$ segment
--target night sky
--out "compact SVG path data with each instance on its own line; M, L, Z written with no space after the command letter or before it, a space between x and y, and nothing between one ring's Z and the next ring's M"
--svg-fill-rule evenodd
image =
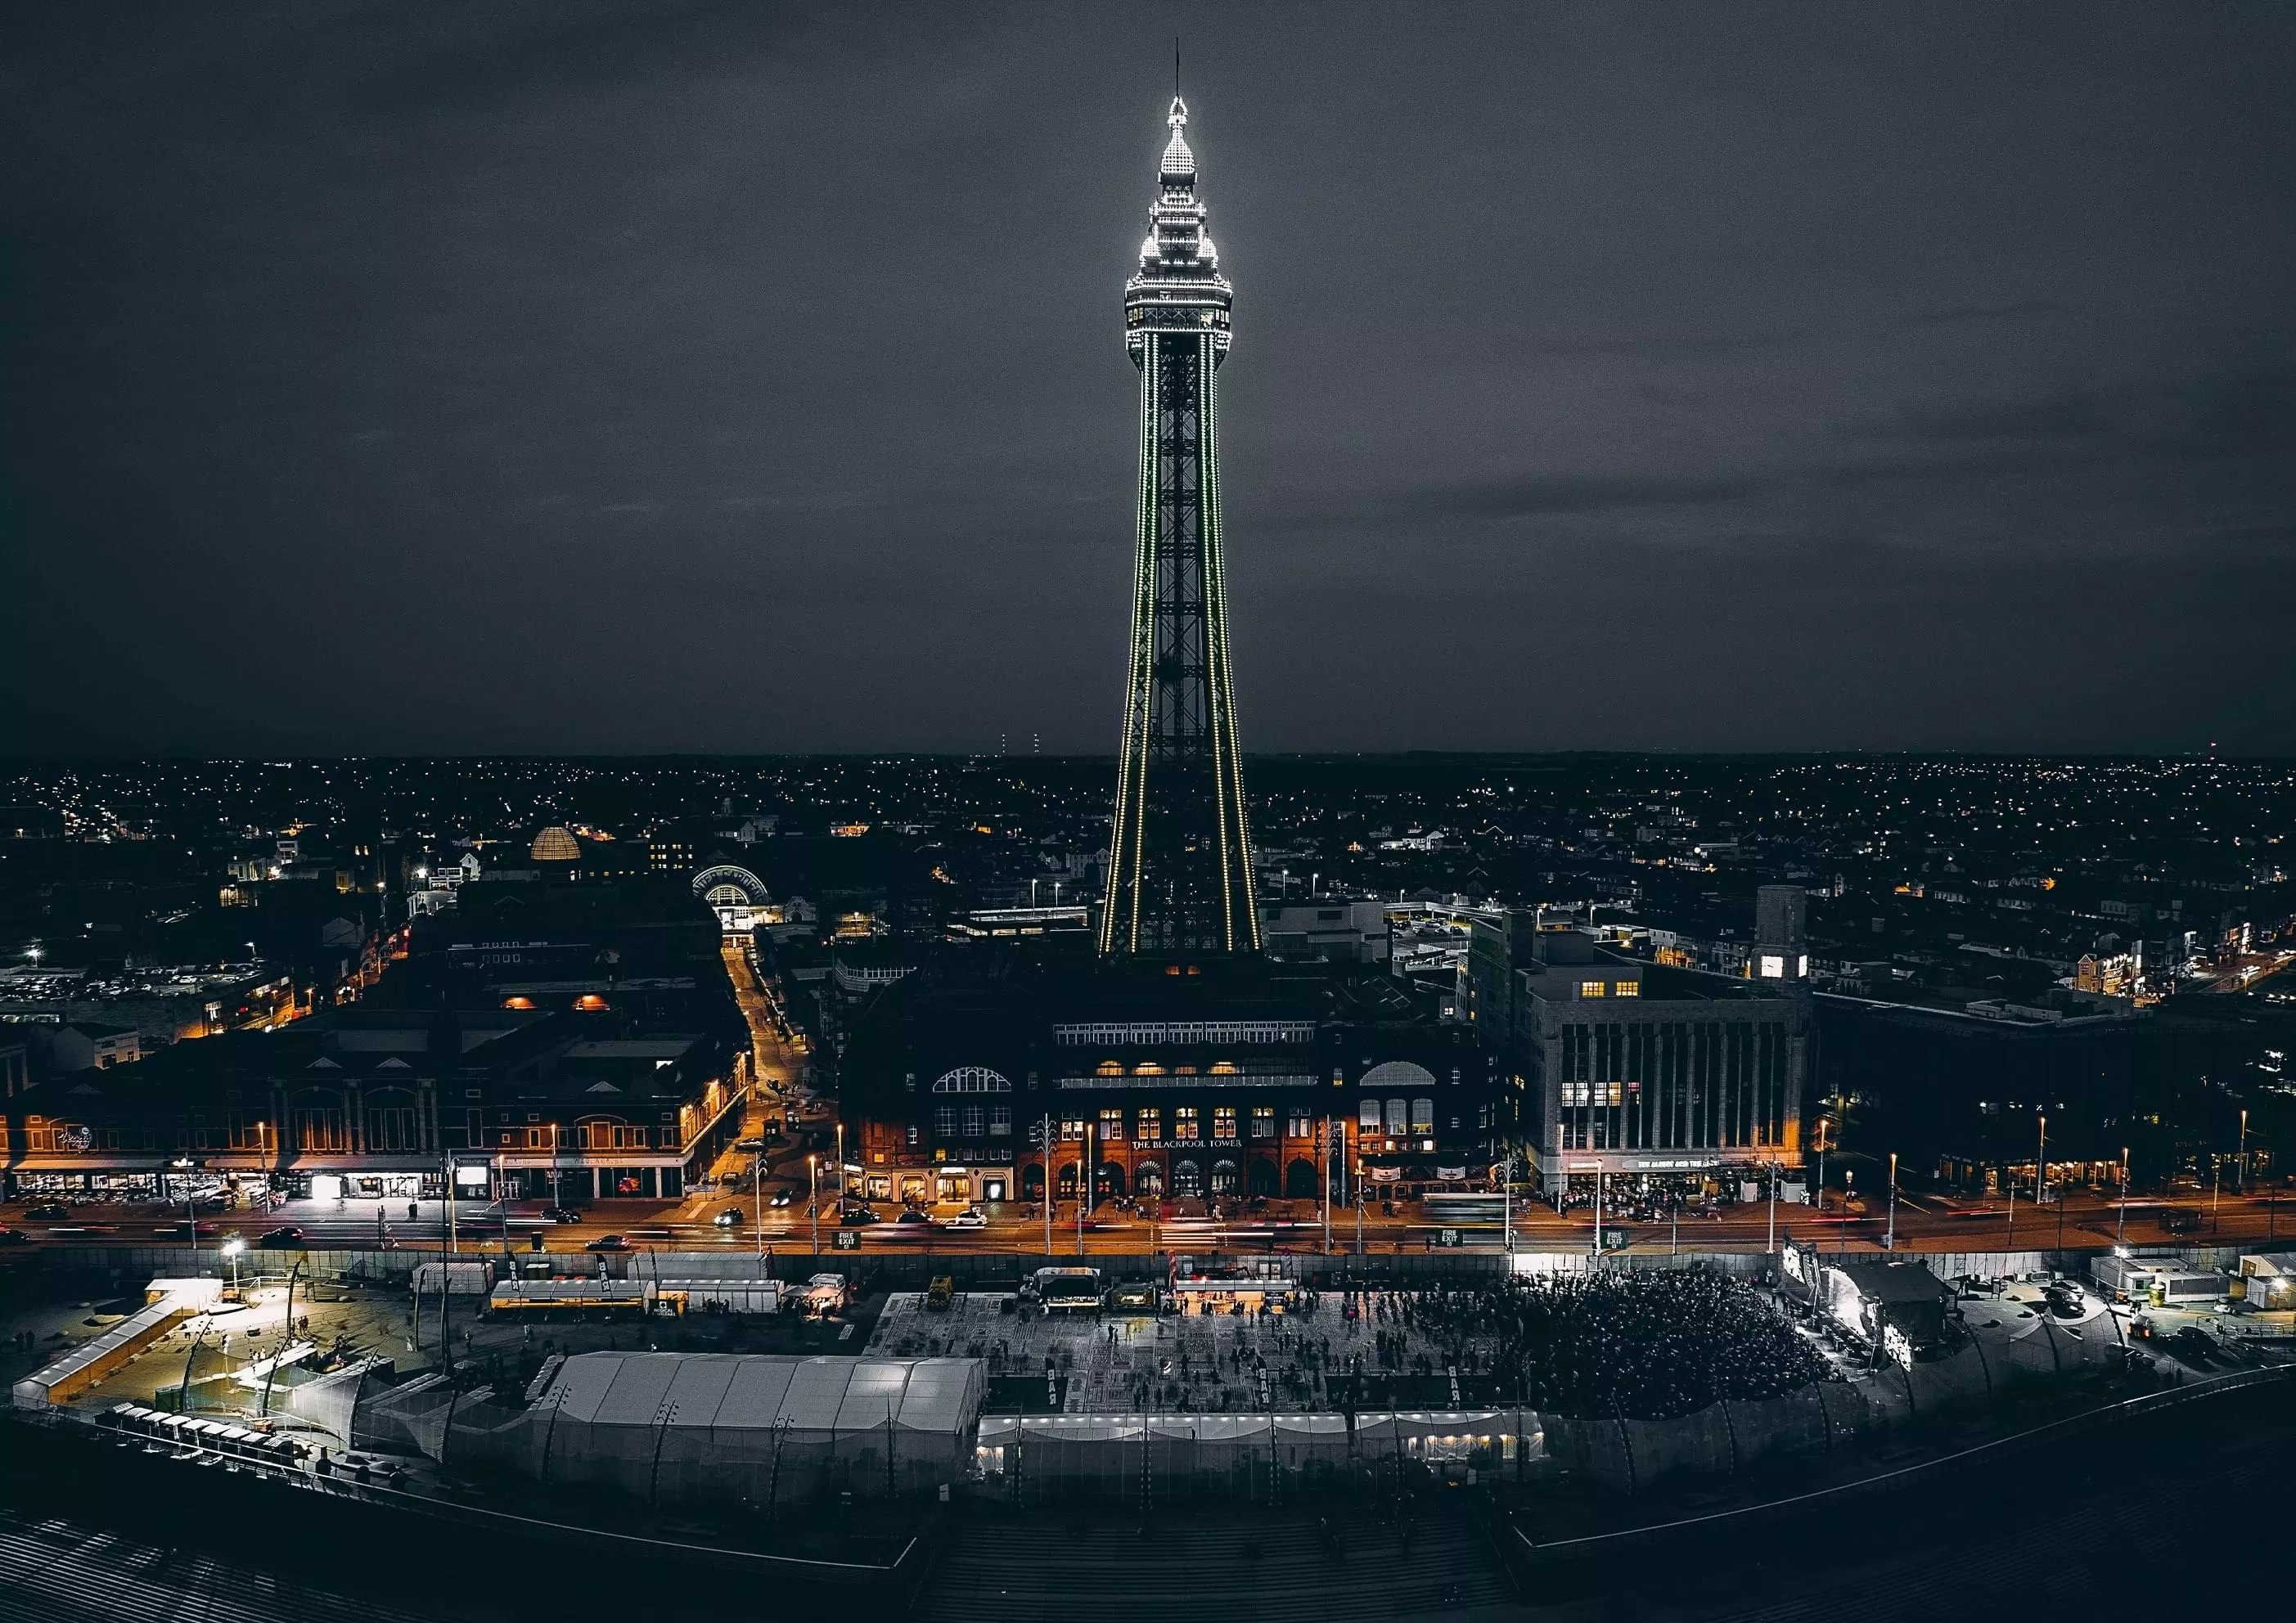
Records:
M1233 633L1246 748L2296 750L2296 12L2284 6L1305 7L591 4L160 6L13 4L0 23L0 750L168 753L833 749L1113 750L1122 690L1136 396L1119 313L1160 151L1177 31L1212 234L1236 288L1235 349L1222 374Z

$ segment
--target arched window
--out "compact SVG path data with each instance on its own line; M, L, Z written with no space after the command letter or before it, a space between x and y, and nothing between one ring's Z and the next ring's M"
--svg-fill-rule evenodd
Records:
M1408 1133L1407 1101L1402 1096L1390 1096L1386 1101L1386 1130L1390 1135L1398 1136Z
M1013 1091L1012 1085L1004 1076L985 1067L967 1066L953 1070L944 1074L933 1083L931 1091L936 1094L1005 1094Z
M1437 1079L1433 1073L1423 1067L1407 1061L1390 1061L1374 1067L1360 1078L1360 1086L1384 1091L1390 1088L1405 1089L1434 1088Z
M1361 1101L1359 1115L1359 1127L1361 1131L1367 1134L1376 1134L1381 1131L1382 1116L1380 1101L1374 1097L1365 1097Z
M1410 1129L1413 1133L1423 1135L1432 1133L1435 1126L1434 1102L1431 1097L1414 1097L1411 1106Z

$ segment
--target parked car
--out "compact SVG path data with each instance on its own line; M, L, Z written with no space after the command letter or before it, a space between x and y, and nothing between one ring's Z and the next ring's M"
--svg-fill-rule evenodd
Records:
M30 1242L31 1237L21 1230L7 1227L0 1227L0 1246L26 1244Z
M953 1229L985 1229L988 1225L988 1216L974 1205L944 1220L943 1226Z
M29 1207L24 1213L26 1219L44 1221L66 1221L70 1216L69 1209L59 1202L49 1201Z
M928 1310L946 1312L952 1307L954 1297L954 1283L952 1276L943 1275L933 1278L929 1284L923 1305Z
M711 1221L716 1227L728 1229L738 1226L742 1221L743 1214L739 1207L728 1206L717 1212Z
M257 1243L262 1249L300 1249L305 1246L307 1238L304 1230L292 1225L283 1225L263 1234Z
M606 1234L593 1240L585 1246L586 1250L592 1252L625 1252L633 1249L626 1238L619 1234Z
M879 1223L882 1220L873 1209L865 1206L846 1208L840 1214L840 1222L843 1226L851 1227L865 1226Z
M765 1140L759 1137L749 1136L736 1140L732 1146L736 1152L754 1152L762 1151L765 1147Z
M902 1211L896 1219L897 1224L906 1225L925 1225L931 1221L928 1214L921 1209L911 1208Z
M544 1209L541 1215L544 1219L552 1223L564 1225L580 1224L583 1220L580 1211L561 1206L551 1206Z

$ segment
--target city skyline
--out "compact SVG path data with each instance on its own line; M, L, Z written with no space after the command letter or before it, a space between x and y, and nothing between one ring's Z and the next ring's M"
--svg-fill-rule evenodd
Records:
M12 31L11 133L29 159L5 183L19 287L0 588L38 607L8 647L0 751L37 754L721 750L1106 750L1120 711L1128 429L1107 373L1108 282L1136 231L1132 140L1163 94L1168 30L1107 14L747 12L519 7L362 30L361 14L251 13L110 33L62 8ZM1193 97L1218 110L1215 160L1250 283L1227 504L1249 545L1232 573L1253 750L1838 749L2288 751L2296 742L2282 611L2290 585L2290 140L2271 96L2296 35L2268 15L1966 11L1943 21L1494 11L1398 36L1376 12L1179 9Z

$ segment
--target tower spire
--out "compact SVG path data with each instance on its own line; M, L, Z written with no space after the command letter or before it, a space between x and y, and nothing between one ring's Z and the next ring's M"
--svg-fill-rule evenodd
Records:
M1196 189L1196 162L1185 134L1189 114L1178 94L1178 43L1176 38L1175 95L1138 271L1126 284L1127 348L1141 372L1140 484L1133 618L1124 734L1099 942L1103 954L1257 952L1260 944L1228 657L1218 471L1216 373L1228 349L1232 287L1221 275Z

